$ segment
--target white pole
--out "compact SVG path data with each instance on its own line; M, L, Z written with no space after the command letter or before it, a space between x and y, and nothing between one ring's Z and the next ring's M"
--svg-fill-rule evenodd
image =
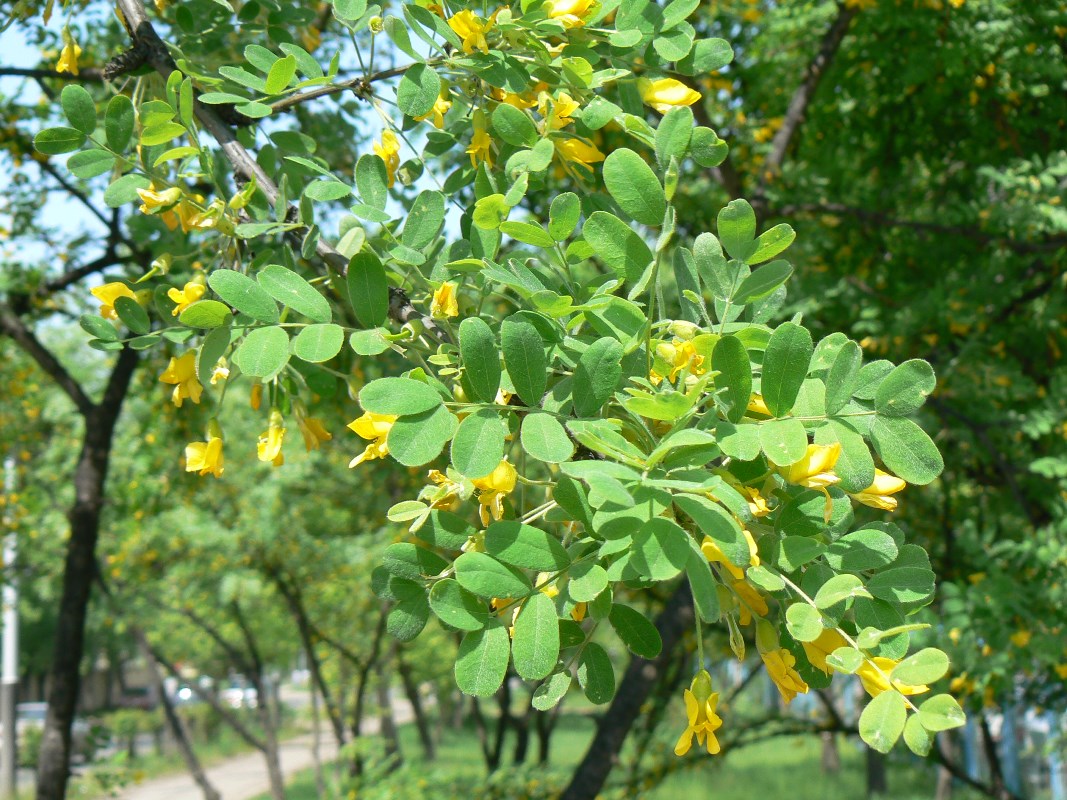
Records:
M17 550L17 540L13 525L14 515L12 500L15 493L16 466L14 456L10 455L4 461L4 489L6 497L4 520L8 528L3 545L3 567L5 572L2 593L2 665L0 669L0 721L2 725L2 745L0 749L0 794L7 797L15 797L17 789L17 754L16 699L18 683L18 589L14 567Z

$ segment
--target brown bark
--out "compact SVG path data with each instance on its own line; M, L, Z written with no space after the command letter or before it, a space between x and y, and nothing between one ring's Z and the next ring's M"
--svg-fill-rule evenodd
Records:
M397 665L405 695L412 707L417 731L426 761L433 761L436 755L434 742L428 717L422 702L418 686L415 682L411 665L404 657L402 648L397 650Z
M888 786L885 756L870 748L866 748L866 797L871 798L888 793Z

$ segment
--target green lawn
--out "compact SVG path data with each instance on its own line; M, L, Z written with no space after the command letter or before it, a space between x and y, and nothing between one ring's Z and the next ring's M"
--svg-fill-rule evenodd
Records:
M613 773L614 788L601 794L603 798L639 797L643 800L686 800L713 796L717 800L826 800L862 800L865 796L864 752L852 740L838 739L842 768L837 774L825 774L820 767L821 743L816 736L799 736L774 739L743 748L721 757L701 756L695 749L681 762L669 751L673 743L659 742L656 751L668 770L682 769L650 781L627 793L617 784L626 777L622 768ZM425 764L411 725L400 729L405 767L390 774L372 766L366 784L353 794L350 787L329 796L368 800L399 798L406 800L443 800L449 798L516 800L549 798L565 784L571 769L582 756L594 729L591 718L575 716L565 717L552 742L552 763L548 768L528 765L517 769L507 766L488 780L474 730L449 731L442 742L436 762ZM934 796L935 772L931 766L900 752L890 757L888 780L892 800L928 800ZM311 770L298 774L290 786L288 800L319 800ZM979 796L957 787L952 800L974 800Z

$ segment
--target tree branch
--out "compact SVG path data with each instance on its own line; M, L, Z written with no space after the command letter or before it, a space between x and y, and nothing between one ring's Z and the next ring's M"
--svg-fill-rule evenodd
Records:
M357 77L334 84L316 88L300 94L295 94L271 104L273 112L284 112L304 102L342 92L351 89L360 97L370 92L370 86L375 82L402 75L415 64L408 64L400 67L396 67L379 72L367 77ZM431 60L425 64L432 65L438 62Z
M36 79L47 79L51 78L60 79L71 82L88 82L97 83L103 81L102 70L94 68L81 69L77 75L66 72L46 69L35 69L0 66L0 77L14 76L19 77L26 77Z
M819 50L807 67L802 81L793 94L781 127L773 138L770 152L764 162L754 200L762 204L767 183L770 177L778 173L787 152L795 136L803 123L808 107L829 65L840 46L858 9L838 4L837 16L823 37Z
M72 401L81 415L87 419L93 413L95 406L81 386L59 361L53 353L45 347L14 310L5 304L0 304L0 332L7 334L48 374Z

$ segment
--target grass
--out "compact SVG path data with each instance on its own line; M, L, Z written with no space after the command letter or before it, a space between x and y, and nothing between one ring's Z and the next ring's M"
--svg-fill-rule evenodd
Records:
M865 753L855 740L837 739L842 769L830 775L821 769L821 740L814 736L793 736L763 741L718 758L692 753L680 763L669 751L673 743L663 742L660 751L668 768L683 767L662 780L656 779L625 796L618 788L602 793L602 798L639 797L643 800L686 800L713 796L718 800L746 800L787 797L791 800L863 800L866 795ZM544 798L561 788L584 753L595 727L589 717L566 716L552 739L551 767L528 766L517 769L503 769L488 781L476 734L468 729L445 733L436 763L425 763L412 726L402 726L400 734L406 765L400 773L372 775L358 795L359 800L400 797L410 800L463 797L478 800L485 798ZM889 796L895 800L927 800L934 797L936 774L932 766L903 752L891 755L887 769ZM311 769L296 774L288 787L287 800L320 800ZM979 796L957 785L952 800L976 800ZM621 767L611 775L617 782L624 777ZM354 797L353 793L335 794L329 796ZM255 800L269 800L266 794Z

